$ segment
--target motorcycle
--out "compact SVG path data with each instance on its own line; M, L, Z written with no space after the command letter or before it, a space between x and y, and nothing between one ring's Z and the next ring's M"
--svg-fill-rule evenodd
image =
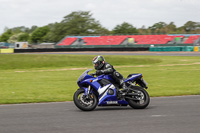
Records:
M147 89L147 83L143 78L142 74L130 74L124 81L127 87L127 88L123 90L119 89L121 88L115 81L112 77L111 75L105 75L103 74L99 76L95 77L96 73L88 74L92 69L88 69L80 76L77 82L78 86L80 87L74 94L73 99L74 103L80 110L87 111L91 111L95 109L97 105L100 106L116 105L117 106L125 106L129 105L130 106L134 109L143 109L147 107L149 105L150 99L149 95L145 89Z

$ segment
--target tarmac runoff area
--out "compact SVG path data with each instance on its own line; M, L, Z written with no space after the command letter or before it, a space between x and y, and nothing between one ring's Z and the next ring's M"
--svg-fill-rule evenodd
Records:
M116 106L106 107L97 107L94 111L86 112L81 111L75 106L73 102L42 103L28 104L0 105L0 133L80 133L100 133L104 132L111 133L174 133L200 133L200 127L199 125L200 121L200 95L196 95L194 96L186 96L164 97L155 97L151 98L150 105L145 109L139 110L133 109L129 106L125 107Z

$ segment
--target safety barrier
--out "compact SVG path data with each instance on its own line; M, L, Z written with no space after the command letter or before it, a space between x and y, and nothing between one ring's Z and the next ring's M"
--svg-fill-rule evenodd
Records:
M67 52L82 51L149 51L149 47L134 47L130 48L128 47L126 48L63 48L47 49L15 49L14 52L15 53L33 52Z
M63 48L45 49L15 49L11 48L7 49L0 49L0 53L15 53L32 52L59 52L82 51L142 51L161 52L180 51L191 51L200 52L200 46L168 46L166 47L123 47L125 48L119 47L110 47L104 48L106 47L98 48Z
M172 52L178 51L176 52L181 51L192 51L199 52L200 50L199 46L175 46L169 47L171 46L167 47L151 47L150 46L149 51L154 52L167 52L174 51Z
M130 48L135 47L133 48L137 47L135 48L140 47L151 47L152 45L156 47L171 47L178 46L176 47L181 46L193 46L193 44L155 44L157 45L149 44L130 44L126 45L66 45L68 46L64 45L60 45L62 46L55 45L55 48Z
M194 46L194 50L195 52L199 52L200 50L200 46Z

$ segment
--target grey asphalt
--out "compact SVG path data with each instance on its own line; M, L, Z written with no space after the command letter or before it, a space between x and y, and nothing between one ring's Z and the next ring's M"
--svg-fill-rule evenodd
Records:
M200 95L195 96L187 96L165 97L159 97L151 98L151 103L146 109L140 110L133 109L128 106L126 107L98 107L93 111L89 112L85 112L81 111L71 102L46 103L26 104L4 105L0 105L0 133L80 133L146 133L200 133Z

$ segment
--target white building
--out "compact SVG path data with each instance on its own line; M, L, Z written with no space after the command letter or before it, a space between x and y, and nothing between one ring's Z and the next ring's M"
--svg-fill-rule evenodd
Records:
M16 42L15 45L15 49L27 49L28 47L28 42Z

